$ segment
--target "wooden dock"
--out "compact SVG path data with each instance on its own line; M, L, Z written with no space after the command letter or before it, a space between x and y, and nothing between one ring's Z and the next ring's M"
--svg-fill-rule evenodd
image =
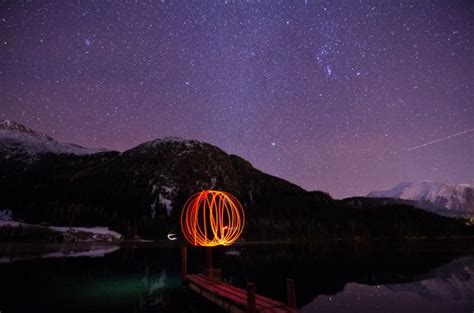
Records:
M298 312L296 309L288 305L266 297L256 294L254 284L249 284L247 291L236 287L213 279L201 274L194 274L192 275L185 275L184 280L189 287L196 292L222 308L230 312L272 312L279 313Z

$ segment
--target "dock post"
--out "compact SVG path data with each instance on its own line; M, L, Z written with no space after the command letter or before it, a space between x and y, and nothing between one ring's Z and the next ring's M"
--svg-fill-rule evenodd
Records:
M256 288L255 283L248 283L247 286L247 312L250 313L255 313L256 311Z
M211 247L207 247L206 250L206 263L207 273L208 277L212 279L213 278L212 267L213 267L212 262L212 251Z
M185 246L181 248L181 276L183 283L187 274L187 246L186 248Z
M296 308L296 301L294 285L294 280L290 278L287 278L286 282L287 284L287 302L290 307L295 308Z

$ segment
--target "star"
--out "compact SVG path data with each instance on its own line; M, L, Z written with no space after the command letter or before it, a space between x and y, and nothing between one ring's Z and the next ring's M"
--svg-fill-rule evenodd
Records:
M330 64L326 65L325 69L326 77L328 77L329 78L332 74L332 69L330 65L328 65Z
M413 6L390 3L385 6L363 6L350 0L344 6L337 0L322 4L316 1L256 1L244 7L237 1L171 1L119 4L100 1L94 4L53 2L7 4L0 22L5 30L0 45L5 50L0 71L0 82L4 96L0 101L2 118L15 120L50 135L57 139L82 145L124 151L146 141L167 136L176 136L210 143L247 160L256 168L272 175L277 175L308 189L320 189L337 198L370 193L374 190L428 177L435 181L474 183L474 165L470 158L474 149L474 132L463 132L473 128L474 105L468 100L473 98L474 88L467 78L474 76L471 36L469 32L474 15L472 10L459 11L459 4L448 1L434 2L426 6Z

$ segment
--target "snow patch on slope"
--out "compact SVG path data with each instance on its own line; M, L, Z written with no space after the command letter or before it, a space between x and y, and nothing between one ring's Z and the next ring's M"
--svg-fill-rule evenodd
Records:
M191 140L185 139L178 137L163 137L165 138L161 138L150 141L139 145L140 148L155 148L168 144L177 144L183 146L191 151L193 149L197 147L201 147L203 144L202 142L195 140ZM185 149L182 153L186 151Z
M112 238L116 240L120 240L123 236L117 232L111 230L107 227L64 227L50 226L49 229L59 232L64 232L77 233L82 232L92 234L92 238L96 239L105 238L109 239Z
M172 204L172 200L169 199L164 197L162 194L159 194L159 202L166 210L168 215L170 215L173 208Z
M150 215L153 220L156 216L158 204L166 210L167 215L171 215L171 211L173 210L173 200L176 195L176 187L170 183L167 185L152 184L152 195L154 195L154 199L150 207ZM163 176L162 176L164 178L168 178Z
M13 214L12 210L8 209L3 209L5 210L0 210L0 221L12 221L13 219Z

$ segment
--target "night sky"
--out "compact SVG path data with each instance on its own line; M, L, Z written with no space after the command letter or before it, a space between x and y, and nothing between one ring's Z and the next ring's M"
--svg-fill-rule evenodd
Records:
M60 140L93 147L103 147L122 151L145 141L167 136L176 136L208 142L248 160L257 168L310 189L324 190L337 197L365 194L373 190L390 188L402 181L426 179L451 183L474 183L474 3L470 1L359 2L354 0L318 2L314 1L166 1L109 2L103 1L33 1L0 1L1 29L0 118L15 120Z

